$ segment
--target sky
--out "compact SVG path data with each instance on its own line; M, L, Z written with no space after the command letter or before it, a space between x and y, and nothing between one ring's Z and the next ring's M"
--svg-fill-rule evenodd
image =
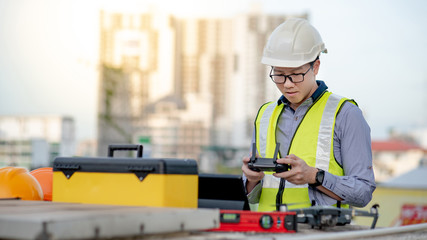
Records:
M0 0L0 115L64 115L73 117L76 125L76 136L78 140L96 139L99 23L99 10L138 11L154 3L158 4L158 9L179 16L229 16L255 10L270 14L295 14L308 13L310 22L318 29L328 50L328 54L321 56L321 67L317 78L325 81L330 91L356 100L370 126L373 139L385 139L392 128L404 132L427 127L427 72L427 68L424 63L427 55L427 13L427 1L419 0L353 0L349 1L329 0L300 0L296 1L278 0L251 1L239 0L130 0L110 1L92 0Z

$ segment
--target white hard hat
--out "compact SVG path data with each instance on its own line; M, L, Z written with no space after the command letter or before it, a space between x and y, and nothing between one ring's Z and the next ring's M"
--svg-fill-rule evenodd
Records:
M262 63L268 65L280 67L298 67L315 60L319 56L321 52L326 53L327 51L320 35L318 32L307 20L298 18L297 18L287 20L275 29L270 36L263 52Z

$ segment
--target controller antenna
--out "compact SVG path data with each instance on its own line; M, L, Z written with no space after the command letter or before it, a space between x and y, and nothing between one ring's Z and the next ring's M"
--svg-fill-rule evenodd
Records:
M274 158L274 162L276 162L278 153L279 152L280 144L281 143L276 143L276 146L274 155L273 160Z
M256 157L256 143L253 143L252 150L252 155L250 159L251 161L255 161Z

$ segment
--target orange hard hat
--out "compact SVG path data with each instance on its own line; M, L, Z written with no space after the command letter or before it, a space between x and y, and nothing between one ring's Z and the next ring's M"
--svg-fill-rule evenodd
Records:
M53 175L53 171L52 167L45 167L43 168L39 168L31 171L30 173L39 183L42 189L44 195L43 200L48 201L52 201L52 187Z
M42 200L43 196L43 192L41 187L37 180L31 175L27 169L19 167L5 167L0 169L0 199L9 198L18 198L24 200Z

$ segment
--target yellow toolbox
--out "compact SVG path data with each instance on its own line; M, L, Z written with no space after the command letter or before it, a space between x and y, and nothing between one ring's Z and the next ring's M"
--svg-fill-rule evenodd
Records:
M142 145L110 145L108 157L91 158L87 157L56 157L53 165L53 178L52 201L57 202L66 202L122 205L168 207L197 208L198 196L198 174L196 161L191 159L164 159L142 158ZM138 158L113 158L114 150L138 150Z

